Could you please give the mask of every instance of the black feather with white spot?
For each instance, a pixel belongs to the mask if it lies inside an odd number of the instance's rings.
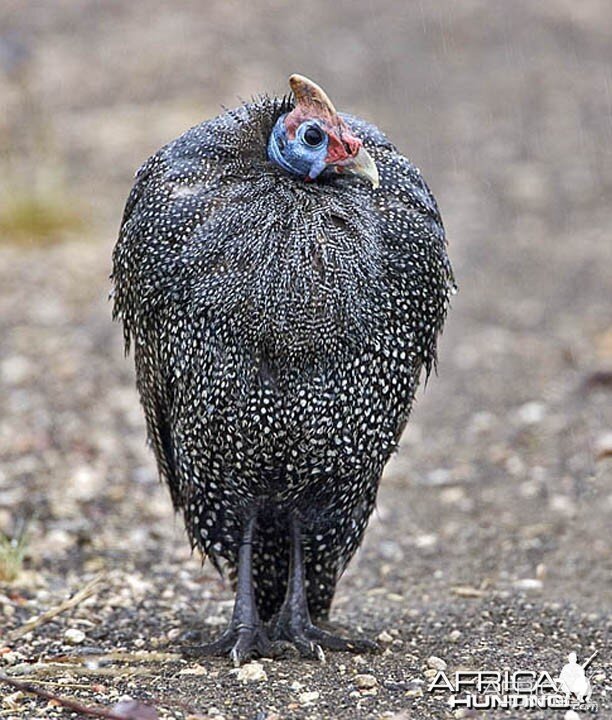
[[[127,346],[133,345],[139,390],[160,472],[170,486],[175,507],[183,512],[191,541],[219,565],[235,566],[241,523],[254,505],[260,508],[255,550],[255,576],[258,605],[264,620],[278,610],[285,592],[288,562],[287,515],[298,511],[303,527],[310,609],[316,618],[327,614],[337,580],[359,544],[374,504],[381,472],[407,420],[423,366],[428,373],[436,357],[436,340],[445,316],[453,279],[437,204],[417,169],[406,160],[377,128],[351,116],[342,117],[374,158],[381,178],[378,190],[359,180],[337,176],[309,184],[268,162],[265,145],[277,117],[291,109],[289,101],[264,97],[189,130],[149,159],[139,172],[127,204],[114,257],[115,315],[122,318]]]

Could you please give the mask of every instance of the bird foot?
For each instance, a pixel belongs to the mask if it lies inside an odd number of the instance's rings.
[[[183,649],[183,654],[189,657],[214,656],[223,656],[228,655],[236,668],[243,662],[256,657],[269,656],[272,649],[272,645],[263,627],[259,625],[231,624],[218,639],[206,644],[189,646]]]
[[[271,638],[279,643],[288,643],[296,649],[302,657],[318,660],[325,663],[324,649],[356,653],[373,652],[379,651],[379,646],[374,642],[364,639],[345,638],[320,628],[308,621],[297,622],[280,617],[272,629]]]

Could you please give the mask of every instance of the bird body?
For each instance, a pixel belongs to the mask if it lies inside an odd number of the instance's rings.
[[[404,158],[377,128],[354,117],[332,113],[348,155],[332,176],[322,160],[309,178],[302,158],[291,157],[299,176],[275,159],[270,144],[278,124],[310,108],[293,88],[297,100],[262,97],[194,127],[162,149],[141,168],[129,198],[113,260],[115,314],[122,319],[127,347],[134,346],[137,381],[151,441],[162,477],[168,482],[175,507],[183,512],[190,540],[219,566],[236,570],[248,518],[258,519],[252,537],[252,582],[257,614],[265,622],[282,611],[292,564],[292,518],[299,522],[303,566],[311,617],[326,618],[337,580],[359,544],[375,502],[380,476],[407,420],[423,366],[428,372],[435,361],[437,335],[444,321],[452,280],[441,219],[435,201],[417,169]],[[352,162],[375,185],[346,174]]]

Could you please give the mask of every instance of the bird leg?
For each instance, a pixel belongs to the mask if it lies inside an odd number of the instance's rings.
[[[227,628],[218,639],[208,644],[193,646],[186,649],[186,654],[194,656],[207,655],[229,655],[235,666],[239,666],[241,662],[254,656],[269,655],[271,644],[258,615],[252,579],[252,554],[253,536],[256,524],[256,517],[254,513],[246,522],[238,554],[238,572],[235,601],[232,617]]]
[[[291,551],[288,584],[285,599],[271,631],[272,640],[287,641],[294,645],[303,657],[325,660],[323,648],[342,651],[359,652],[373,651],[378,649],[377,644],[366,640],[344,638],[317,627],[312,623],[308,607],[303,552],[300,525],[298,519],[294,516],[290,520],[291,543]]]

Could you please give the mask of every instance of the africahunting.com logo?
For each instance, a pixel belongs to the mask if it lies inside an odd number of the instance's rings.
[[[579,665],[576,653],[572,652],[568,655],[568,661],[563,667],[557,677],[546,671],[521,670],[517,671],[472,671],[468,670],[458,671],[453,674],[439,671],[433,679],[428,689],[432,693],[451,693],[448,701],[451,708],[488,709],[545,708],[570,709],[593,712],[597,710],[597,703],[591,702],[592,684],[586,673],[588,667],[597,654],[597,650],[587,661]]]

